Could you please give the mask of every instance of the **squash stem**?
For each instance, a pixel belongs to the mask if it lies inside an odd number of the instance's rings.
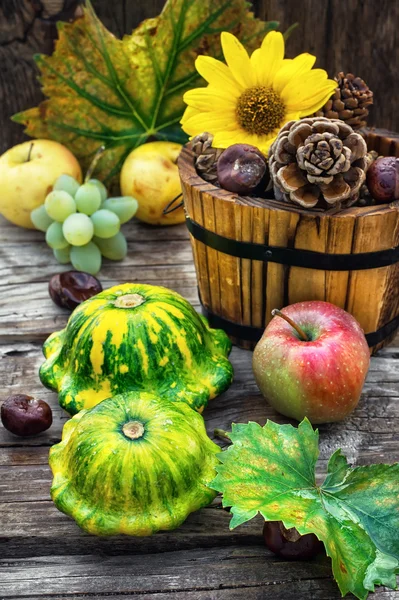
[[[124,435],[130,439],[135,440],[140,438],[144,435],[145,429],[143,424],[139,421],[129,421],[123,425],[122,430]]]
[[[134,308],[141,305],[145,302],[145,298],[140,294],[135,293],[133,294],[126,294],[118,297],[114,302],[114,306],[118,308]]]

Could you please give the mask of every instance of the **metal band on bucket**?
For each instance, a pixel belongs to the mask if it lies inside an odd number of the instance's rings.
[[[290,266],[322,270],[343,271],[362,270],[385,267],[399,262],[399,246],[389,249],[364,253],[348,254],[330,254],[293,248],[278,247],[236,240],[222,236],[206,229],[187,216],[186,223],[189,231],[194,238],[209,247],[223,253],[240,258],[268,262],[272,262]]]

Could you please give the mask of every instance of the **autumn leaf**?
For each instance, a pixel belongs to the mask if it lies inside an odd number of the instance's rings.
[[[39,55],[35,59],[41,71],[42,90],[47,99],[38,106],[13,116],[13,120],[26,126],[25,132],[32,137],[50,138],[65,144],[80,160],[83,168],[87,168],[97,149],[104,144],[107,150],[98,164],[96,175],[107,183],[118,174],[125,159],[132,149],[145,142],[148,138],[163,139],[184,143],[187,139],[179,124],[185,108],[182,97],[186,90],[205,84],[194,68],[195,59],[200,53],[221,58],[220,33],[227,30],[237,35],[250,51],[258,46],[267,32],[278,27],[278,22],[264,22],[254,17],[246,0],[168,0],[160,16],[145,21],[130,35],[118,40],[104,27],[96,16],[90,3],[84,11],[84,16],[71,23],[58,23],[59,38],[52,56]]]
[[[343,596],[350,591],[359,599],[364,600],[377,584],[396,589],[396,575],[399,571],[399,464],[389,465],[380,464],[351,468],[341,450],[336,451],[329,460],[327,476],[321,486],[316,485],[315,468],[318,456],[318,432],[306,419],[296,428],[290,425],[279,425],[270,421],[263,427],[254,422],[234,425],[229,436],[233,444],[219,456],[222,464],[216,467],[218,474],[210,486],[223,494],[223,505],[232,509],[231,529],[253,518],[259,513],[268,521],[283,521],[286,528],[295,527],[301,534],[314,533],[324,544],[327,554],[331,557],[333,573]]]

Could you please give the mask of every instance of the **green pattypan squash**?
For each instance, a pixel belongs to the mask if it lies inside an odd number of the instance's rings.
[[[45,343],[43,349],[46,359],[40,370],[40,378],[44,385],[58,392],[61,406],[72,415],[83,409],[90,408],[104,399],[132,389],[153,392],[173,400],[184,400],[194,409],[202,411],[208,401],[227,389],[233,378],[233,369],[227,357],[231,349],[231,343],[224,331],[209,328],[207,320],[196,312],[189,302],[175,292],[162,287],[139,284],[124,284],[105,290],[77,307],[71,316],[66,328],[51,335]]]
[[[51,489],[51,496],[58,509],[75,519],[78,525],[89,533],[99,535],[125,534],[146,537],[159,530],[170,530],[179,526],[190,513],[210,503],[217,494],[206,486],[216,476],[215,466],[219,462],[216,455],[221,449],[207,437],[202,417],[185,403],[172,403],[167,399],[143,392],[128,392],[103,401],[93,408],[81,411],[65,424],[61,442],[51,448],[49,461],[54,477]]]

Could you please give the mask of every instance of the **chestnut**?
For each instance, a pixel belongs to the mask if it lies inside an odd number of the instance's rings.
[[[313,533],[302,535],[294,528],[287,529],[281,521],[266,521],[263,530],[263,536],[265,544],[271,551],[282,558],[293,560],[306,560],[311,558],[322,551],[324,547],[323,543]]]
[[[54,303],[63,308],[66,308],[72,311],[81,303],[102,291],[102,286],[99,280],[94,276],[84,272],[76,271],[71,270],[54,275],[50,280],[49,285],[49,294]]]
[[[375,160],[370,166],[367,172],[367,185],[371,195],[379,203],[389,203],[399,199],[399,158],[393,157],[382,157]]]
[[[18,394],[9,397],[2,403],[0,413],[2,422],[5,428],[12,433],[19,436],[29,436],[38,434],[48,429],[52,423],[52,412],[50,407],[44,400],[37,400],[30,396],[22,394]]]
[[[243,195],[248,195],[262,191],[266,188],[266,183],[268,179],[268,171],[266,159],[259,149],[253,146],[245,144],[235,144],[225,149],[217,161],[217,170],[218,180],[221,187],[231,192]]]

